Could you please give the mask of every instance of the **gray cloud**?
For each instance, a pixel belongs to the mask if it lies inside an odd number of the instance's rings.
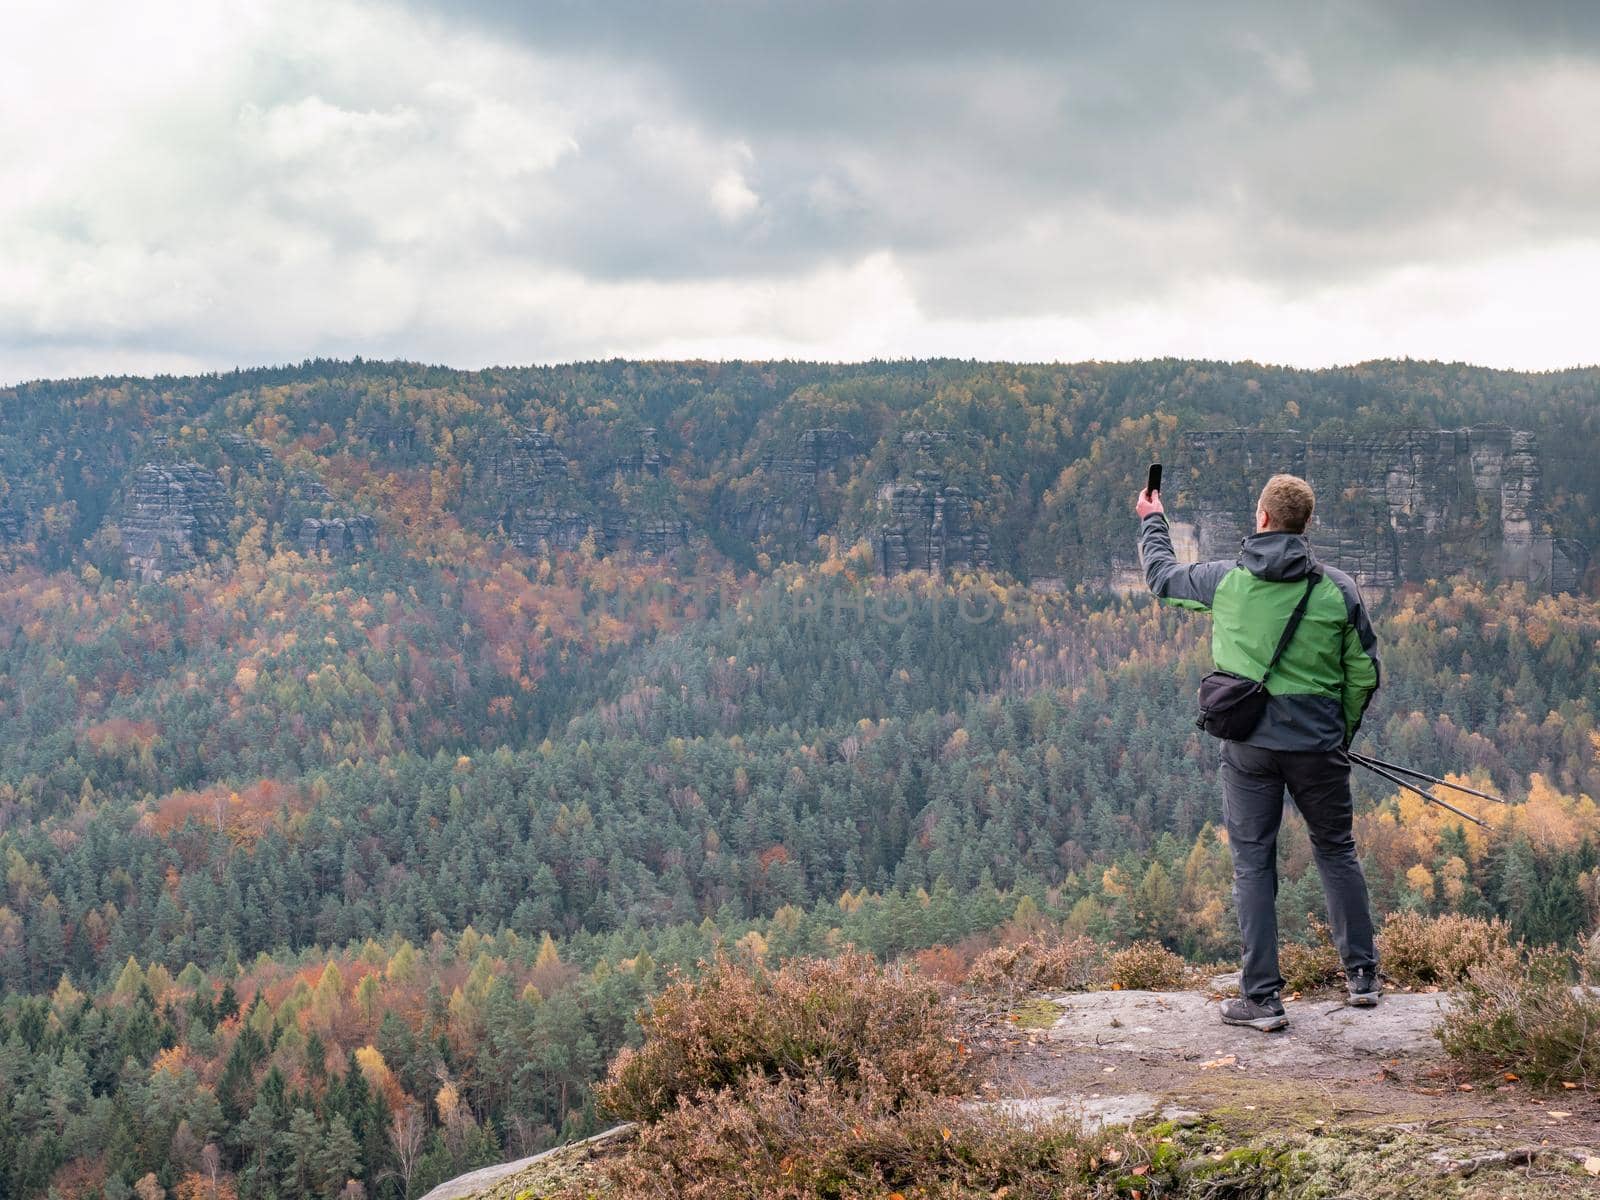
[[[177,0],[152,0],[136,21],[105,0],[63,0],[61,13],[19,33],[0,85],[0,380],[34,372],[283,360],[315,353],[416,356],[468,364],[628,353],[1008,354],[1038,357],[1176,352],[1326,360],[1340,353],[1477,353],[1507,363],[1592,353],[1561,305],[1587,288],[1578,265],[1600,241],[1600,8],[1589,4],[1096,4],[827,0],[549,0],[290,0],[265,8],[222,0],[207,20]],[[1509,281],[1553,305],[1491,345],[1467,331],[1462,296],[1495,296]],[[1272,314],[1292,307],[1301,326],[1282,333]]]
[[[701,240],[682,228],[664,251],[648,213],[638,228],[657,254],[586,235],[571,244],[574,266],[686,272],[783,269],[799,256],[889,247],[915,258],[931,289],[946,258],[970,281],[973,255],[994,248],[996,277],[1022,289],[1024,308],[1062,272],[1097,288],[1143,293],[1185,248],[1182,264],[1294,283],[1337,278],[1411,254],[1452,256],[1467,247],[1597,231],[1593,195],[1600,172],[1593,108],[1600,102],[1600,11],[1591,5],[1410,4],[1206,5],[891,3],[519,3],[513,0],[452,1],[437,8],[548,52],[601,60],[640,78],[704,130],[750,145],[768,212],[759,234]],[[1149,226],[1150,260],[1136,243],[1109,257],[1100,251],[1109,223],[1134,219]],[[999,298],[960,288],[982,312]],[[600,227],[614,227],[619,214],[590,209]]]

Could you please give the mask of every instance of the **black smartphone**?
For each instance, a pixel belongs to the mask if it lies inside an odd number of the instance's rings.
[[[1156,463],[1150,465],[1148,474],[1146,491],[1147,495],[1153,495],[1161,490],[1162,470],[1162,464]]]

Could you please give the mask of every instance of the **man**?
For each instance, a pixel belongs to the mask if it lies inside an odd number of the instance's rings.
[[[1268,705],[1256,728],[1241,740],[1220,743],[1225,822],[1233,858],[1235,895],[1242,945],[1241,997],[1222,1004],[1222,1021],[1270,1032],[1287,1026],[1278,957],[1276,844],[1286,788],[1306,821],[1324,890],[1330,927],[1346,973],[1349,1004],[1370,1008],[1380,997],[1373,927],[1366,886],[1353,838],[1349,759],[1346,754],[1380,678],[1375,638],[1356,585],[1346,573],[1314,561],[1305,533],[1314,508],[1314,492],[1303,479],[1281,474],[1269,479],[1259,498],[1254,534],[1244,539],[1239,559],[1184,565],[1177,562],[1159,494],[1140,492],[1135,509],[1141,520],[1140,549],[1149,588],[1166,603],[1210,612],[1213,619],[1212,654],[1218,669],[1260,681],[1313,572],[1318,574],[1297,632],[1267,679]]]

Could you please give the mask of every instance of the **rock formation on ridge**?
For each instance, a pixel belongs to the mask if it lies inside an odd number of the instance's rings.
[[[1181,557],[1197,560],[1232,557],[1246,531],[1261,484],[1276,470],[1303,475],[1319,494],[1311,541],[1321,559],[1349,572],[1361,585],[1381,590],[1470,571],[1488,578],[1522,580],[1544,593],[1574,590],[1588,565],[1588,552],[1581,543],[1552,535],[1543,501],[1541,458],[1536,436],[1499,425],[1455,430],[1410,430],[1341,441],[1307,440],[1292,432],[1208,431],[1186,434],[1177,469],[1168,475],[1175,539]]]
[[[356,554],[370,547],[376,537],[377,522],[367,514],[326,518],[306,518],[302,520],[296,538],[297,544],[302,553],[311,554],[326,552],[336,558]]]
[[[209,555],[208,543],[224,534],[227,515],[227,494],[217,475],[193,462],[170,464],[147,464],[137,471],[130,486],[120,524],[123,553],[131,572],[143,582],[153,582],[192,567]]]

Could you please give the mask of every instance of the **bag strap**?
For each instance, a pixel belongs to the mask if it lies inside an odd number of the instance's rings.
[[[1271,660],[1260,682],[1264,685],[1292,640],[1305,613],[1312,592],[1320,580],[1320,573],[1314,570],[1307,577],[1306,586],[1282,633]]]

